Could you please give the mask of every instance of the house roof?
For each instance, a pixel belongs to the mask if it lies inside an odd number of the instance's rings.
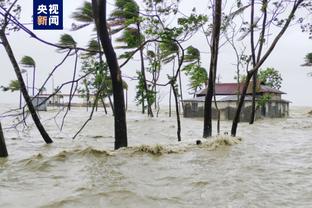
[[[241,93],[244,85],[243,83],[238,84],[236,83],[219,83],[215,85],[215,94],[218,95],[236,95],[238,91],[239,88]],[[272,88],[268,86],[263,85],[259,85],[257,91],[258,94],[266,93],[281,94],[285,94],[285,93],[279,90]],[[207,92],[207,87],[196,94],[198,97],[205,96]],[[247,92],[247,94],[252,94],[252,83],[250,83]]]
[[[237,96],[235,95],[229,95],[231,96],[227,96],[216,98],[217,102],[236,102],[237,100]],[[205,97],[203,96],[199,96],[201,97],[190,98],[192,99],[186,99],[181,102],[203,102],[205,101]],[[284,103],[291,103],[291,101],[286,100],[282,99],[280,100],[273,100],[271,101],[276,101]],[[252,97],[251,95],[247,95],[245,98],[245,102],[248,101],[252,101]],[[258,100],[257,97],[256,100]]]

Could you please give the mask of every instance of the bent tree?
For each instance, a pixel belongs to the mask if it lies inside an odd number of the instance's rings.
[[[113,94],[115,115],[114,119],[115,145],[115,149],[118,149],[122,147],[127,147],[127,130],[126,119],[125,106],[123,86],[120,67],[118,63],[116,54],[113,47],[109,34],[106,22],[108,21],[106,17],[107,13],[106,8],[106,0],[92,0],[92,7],[94,19],[96,27],[106,59],[110,72],[112,83]]]
[[[5,3],[1,3],[1,1],[0,0],[1,11],[0,15],[2,16],[0,19],[0,36],[1,42],[4,47],[7,54],[11,62],[20,85],[20,88],[26,103],[30,113],[36,126],[45,142],[48,143],[52,143],[53,141],[48,134],[42,124],[37,114],[31,99],[26,88],[25,82],[24,82],[21,71],[12,49],[6,35],[7,31],[6,30],[9,26],[10,12],[12,8],[16,15],[19,15],[20,9],[19,5],[14,8],[14,3],[16,3],[16,1],[12,4],[7,3],[9,4],[7,5],[11,5],[7,11],[4,6]],[[11,26],[14,27],[16,31],[17,29],[15,26]]]

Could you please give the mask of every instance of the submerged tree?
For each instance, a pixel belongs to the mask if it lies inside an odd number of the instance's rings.
[[[32,88],[32,96],[35,96],[35,88],[36,72],[36,64],[33,58],[29,56],[23,56],[20,62],[20,64],[21,64],[25,67],[29,68],[33,68],[33,75],[32,79],[33,77]]]
[[[34,122],[42,137],[46,143],[52,143],[53,141],[52,140],[44,128],[38,116],[31,99],[26,88],[25,82],[24,82],[21,71],[10,44],[7,38],[7,32],[11,30],[18,30],[18,27],[10,22],[10,20],[12,17],[10,13],[12,11],[16,17],[18,17],[21,10],[20,6],[16,5],[15,6],[16,1],[13,3],[9,1],[1,2],[0,0],[0,16],[1,14],[0,23],[0,35],[1,43],[4,47],[7,54],[12,64],[15,73],[19,82],[22,93],[29,110]]]
[[[127,129],[125,107],[123,85],[120,68],[118,63],[116,54],[113,47],[108,30],[107,23],[107,13],[106,8],[107,10],[106,0],[92,0],[92,6],[93,14],[96,26],[101,43],[106,59],[110,72],[110,76],[112,80],[112,85],[114,101],[114,105],[115,115],[114,119],[115,133],[115,149],[118,149],[122,147],[127,147],[128,144],[127,139]]]
[[[214,90],[216,77],[218,60],[219,48],[219,43],[221,26],[222,10],[222,0],[215,0],[214,3],[213,27],[212,34],[211,56],[210,61],[209,75],[208,82],[208,88],[205,100],[204,120],[203,137],[206,138],[212,136],[212,99],[214,94]]]
[[[246,80],[245,81],[240,99],[233,121],[231,131],[231,136],[236,136],[237,127],[239,122],[240,114],[243,106],[249,83],[251,79],[258,71],[258,70],[270,55],[279,41],[286,31],[293,19],[295,14],[300,6],[304,6],[305,0],[296,0],[292,2],[292,7],[289,13],[287,18],[281,20],[277,18],[277,17],[273,19],[276,23],[281,29],[275,37],[272,42],[269,46],[266,52],[261,55],[262,49],[259,48],[258,53],[259,55],[256,60],[254,56],[255,64],[252,69],[247,72]],[[288,11],[283,7],[288,5],[288,2],[284,1],[277,4],[273,3],[272,7],[277,9],[278,11]],[[266,25],[267,27],[266,17],[263,17],[263,23],[261,29],[261,37],[260,41],[264,42],[264,36]],[[265,11],[269,10],[268,5],[269,7],[267,0],[263,0],[262,4],[266,7],[260,9]],[[279,12],[277,14],[281,14]],[[276,13],[272,14],[276,15]]]
[[[5,140],[2,128],[1,121],[0,123],[0,158],[2,157],[6,157],[8,156],[8,152],[6,146]]]

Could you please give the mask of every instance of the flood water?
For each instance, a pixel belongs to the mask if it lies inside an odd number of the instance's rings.
[[[89,115],[84,109],[74,108],[67,119],[63,131],[59,132],[54,119],[49,119],[54,113],[50,111],[39,113],[55,143],[49,145],[45,144],[34,127],[30,125],[24,132],[17,133],[14,129],[4,131],[10,156],[6,159],[0,159],[0,207],[40,207],[44,208],[61,207],[129,207],[133,208],[148,207],[162,208],[199,207],[241,208],[260,207],[312,207],[312,118],[307,113],[311,108],[292,108],[290,117],[286,119],[263,120],[257,121],[255,125],[240,124],[238,131],[239,140],[224,136],[203,141],[202,146],[196,146],[195,141],[201,138],[203,122],[199,119],[182,119],[182,143],[177,143],[175,121],[164,112],[157,118],[148,118],[134,110],[127,113],[129,144],[130,148],[113,151],[113,118],[101,112],[96,113],[93,119],[79,137],[74,140],[70,139]],[[230,131],[231,122],[221,122],[221,133]],[[3,126],[8,128],[8,123],[3,119]],[[59,126],[60,117],[56,120]]]

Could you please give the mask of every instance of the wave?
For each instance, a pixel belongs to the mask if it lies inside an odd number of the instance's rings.
[[[221,147],[230,146],[237,144],[238,144],[243,140],[239,137],[235,137],[223,135],[221,136],[217,136],[213,138],[210,140],[202,142],[199,146],[199,147],[203,148],[207,148],[209,150],[214,150]]]

